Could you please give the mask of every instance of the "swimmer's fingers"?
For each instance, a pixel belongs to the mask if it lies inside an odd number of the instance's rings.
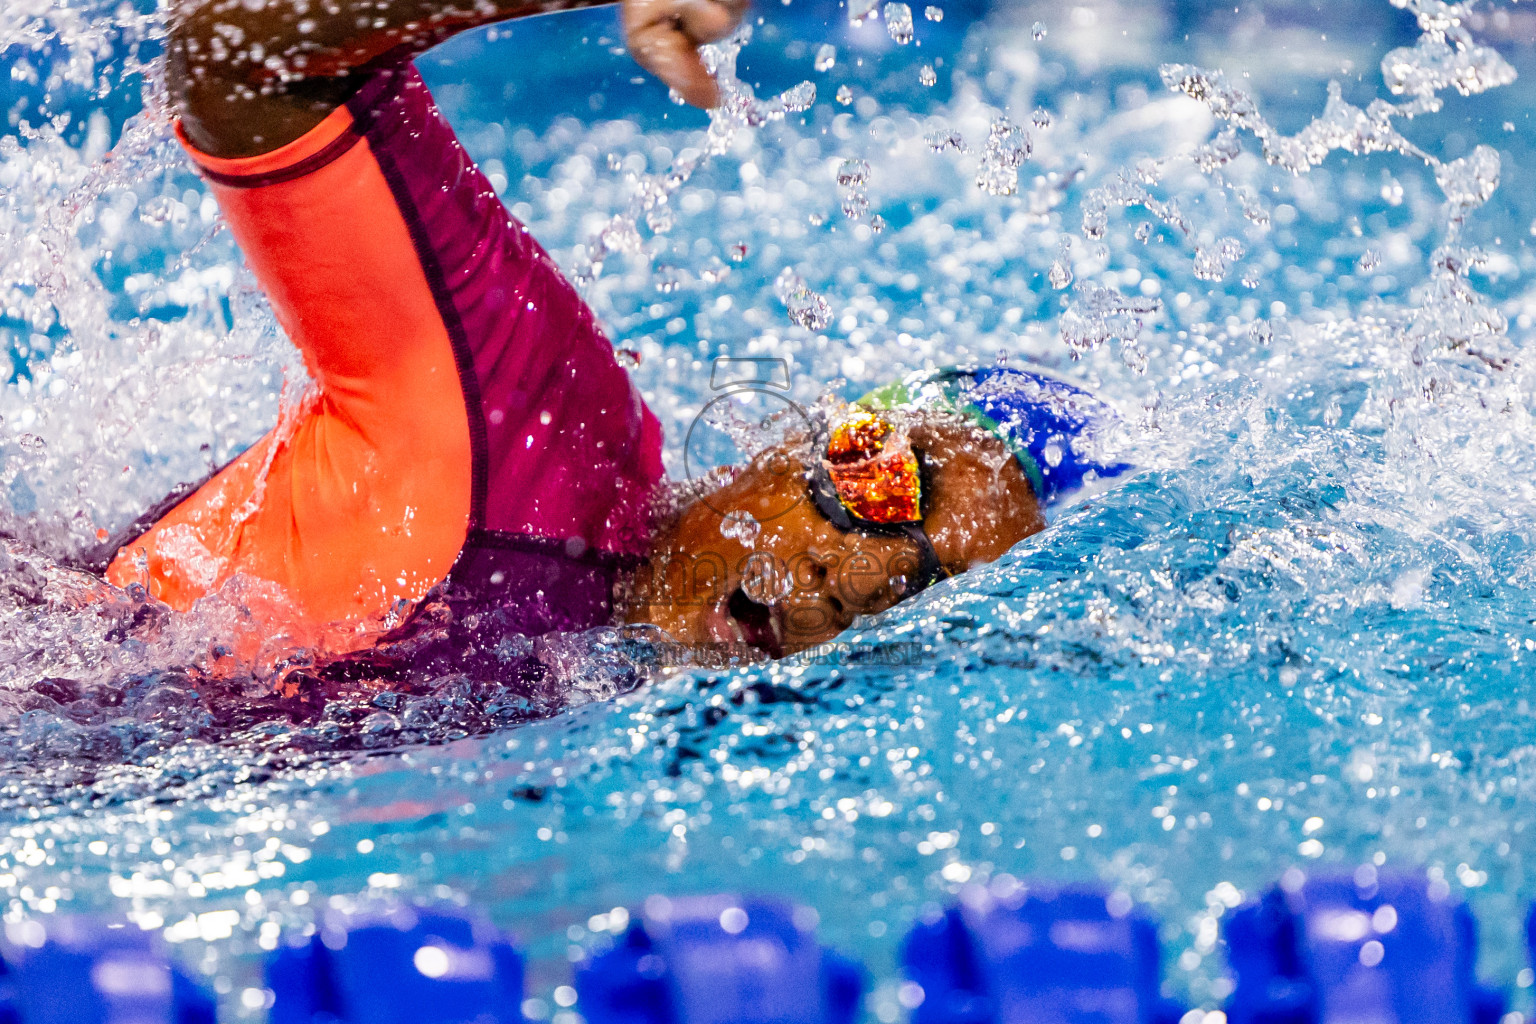
[[[675,0],[676,14],[680,20],[685,34],[696,44],[712,43],[727,37],[736,29],[750,6],[749,0]]]
[[[629,50],[636,61],[680,94],[689,104],[708,109],[719,103],[719,90],[697,54],[697,46],[728,36],[740,21],[748,6],[746,0],[625,0],[622,10],[623,25]]]

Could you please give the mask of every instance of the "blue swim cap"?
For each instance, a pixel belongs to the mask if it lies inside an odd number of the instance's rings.
[[[971,419],[1003,441],[1018,461],[1043,505],[1049,506],[1092,481],[1117,477],[1135,468],[1128,463],[1109,461],[1101,452],[1108,432],[1120,419],[1111,405],[1072,384],[1032,371],[1003,366],[976,367],[954,367],[918,372],[867,393],[857,403],[871,409],[943,409]]]

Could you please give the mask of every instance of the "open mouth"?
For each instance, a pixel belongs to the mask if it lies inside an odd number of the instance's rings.
[[[783,653],[783,630],[781,616],[777,608],[762,604],[749,598],[741,588],[737,588],[732,594],[727,604],[726,610],[739,632],[741,641],[775,658],[781,657]]]

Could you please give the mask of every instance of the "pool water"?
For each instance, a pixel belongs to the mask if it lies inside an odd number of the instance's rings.
[[[1528,826],[1536,748],[1528,675],[1536,654],[1536,426],[1524,349],[1535,313],[1531,120],[1536,13],[1517,3],[1349,2],[942,4],[942,21],[912,7],[914,41],[896,43],[880,11],[859,26],[830,4],[763,4],[734,71],[756,90],[715,120],[674,105],[621,54],[611,11],[545,18],[460,38],[421,61],[427,80],[493,183],[587,293],[669,431],[668,466],[679,479],[729,455],[729,432],[707,423],[698,453],[683,450],[720,356],[783,359],[795,402],[859,393],[910,368],[970,360],[1036,363],[1092,385],[1124,410],[1121,450],[1143,469],[1126,484],[1076,505],[1003,558],[859,626],[825,659],[731,668],[661,668],[643,632],[546,639],[535,646],[562,689],[530,703],[461,676],[423,681],[417,696],[343,699],[294,725],[262,704],[265,675],[211,686],[194,667],[262,629],[234,592],[185,617],[162,614],[62,567],[97,535],[255,439],[304,388],[303,372],[174,146],[139,63],[155,60],[159,27],[148,6],[21,1],[0,14],[9,126],[0,142],[0,323],[15,370],[0,399],[5,547],[0,553],[0,879],[9,917],[82,911],[125,914],[164,933],[217,986],[229,1017],[260,1017],[259,956],[327,904],[393,896],[468,902],[520,935],[531,952],[532,1011],[574,1020],[550,999],[573,958],[648,894],[743,889],[788,895],[820,910],[822,936],[874,969],[873,1018],[895,1021],[894,949],[922,908],[995,873],[1106,880],[1162,917],[1171,992],[1213,1006],[1227,993],[1218,934],[1222,915],[1290,865],[1428,865],[1479,911],[1487,976],[1528,987],[1519,938],[1536,845]],[[1413,118],[1368,105],[1416,102],[1383,81],[1426,85]]]

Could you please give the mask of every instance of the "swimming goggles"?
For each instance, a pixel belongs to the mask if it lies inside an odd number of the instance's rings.
[[[876,536],[906,537],[917,546],[919,558],[914,583],[907,588],[909,596],[948,576],[923,526],[926,462],[921,450],[913,448],[905,435],[897,431],[887,419],[862,410],[830,427],[824,423],[818,432],[810,468],[810,493],[817,510],[838,530]]]

